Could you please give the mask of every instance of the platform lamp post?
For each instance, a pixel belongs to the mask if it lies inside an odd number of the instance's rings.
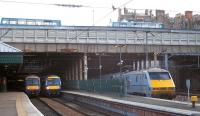
[[[126,81],[122,79],[122,67],[123,63],[121,50],[123,46],[124,47],[127,45],[121,44],[119,45],[115,45],[116,48],[119,48],[120,52],[119,50],[119,60],[120,60],[117,64],[120,68],[120,77],[122,81],[123,83],[124,81],[123,85],[125,86],[121,86],[121,91],[123,88],[124,92],[123,90],[124,93],[123,93],[126,97],[126,92],[127,94],[126,89]]]
[[[150,67],[149,66],[148,59],[149,61],[148,50],[147,46],[148,44],[148,33],[150,33],[154,38],[155,36],[155,35],[149,31],[144,31],[146,32],[145,35],[145,67],[146,69]],[[147,64],[148,64],[148,65],[147,66]]]
[[[101,60],[103,54],[104,56],[104,53],[103,53],[97,53],[95,54],[99,56],[99,60],[98,58],[99,62],[99,72],[100,86],[100,91],[101,89],[101,83],[102,77],[101,79],[102,71],[102,60],[101,62],[102,58]]]
[[[119,50],[119,62],[117,64],[120,68],[120,78],[122,75],[122,68],[123,62],[122,57],[121,48],[127,46],[125,45],[115,45],[116,48],[119,48],[120,52]]]

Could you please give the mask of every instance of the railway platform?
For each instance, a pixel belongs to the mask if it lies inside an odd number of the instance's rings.
[[[99,93],[93,93],[82,91],[63,91],[64,95],[64,97],[66,97],[93,105],[97,107],[104,108],[112,111],[117,112],[123,115],[129,115],[144,116],[147,114],[151,115],[150,114],[154,115],[155,114],[161,116],[172,116],[176,115],[191,116],[200,116],[200,104],[196,104],[196,108],[192,108],[192,104],[188,102],[181,102],[177,101],[160,99],[154,98],[145,97],[132,95],[127,95],[126,97],[122,97],[118,96],[108,93],[109,94]]]
[[[30,101],[28,97],[25,93],[21,92],[0,92],[0,115],[3,116],[43,116],[43,115]]]

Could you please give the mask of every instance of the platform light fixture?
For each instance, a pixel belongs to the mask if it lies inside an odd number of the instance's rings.
[[[120,77],[123,83],[123,86],[122,84],[121,89],[123,89],[123,94],[125,97],[127,93],[126,86],[126,81],[122,79],[122,66],[124,62],[122,59],[122,55],[121,50],[122,48],[128,46],[125,44],[118,44],[120,45],[115,45],[116,48],[119,48],[120,52],[119,57],[120,61],[116,64],[120,67]]]
[[[122,75],[122,66],[124,62],[122,59],[122,55],[121,50],[124,46],[125,47],[127,46],[124,44],[118,44],[120,45],[115,45],[116,48],[119,48],[120,52],[119,50],[120,54],[119,52],[119,62],[117,64],[120,68],[120,78]]]

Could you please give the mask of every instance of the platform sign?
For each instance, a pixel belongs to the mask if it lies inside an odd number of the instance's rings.
[[[187,79],[186,82],[187,89],[190,89],[190,79]]]
[[[190,100],[190,90],[189,92],[190,88],[190,84],[191,86],[190,81],[190,79],[188,79],[186,80],[186,84],[188,91],[188,103]]]

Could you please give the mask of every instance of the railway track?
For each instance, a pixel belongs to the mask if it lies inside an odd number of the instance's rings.
[[[37,107],[38,110],[43,114],[45,115],[43,116],[60,116],[60,115],[48,106],[37,98],[30,98],[31,101],[34,106]]]
[[[118,116],[121,114],[113,113],[110,111],[103,110],[100,108],[98,108],[90,105],[89,106],[87,102],[83,102],[83,103],[78,101],[77,102],[78,98],[76,95],[76,99],[70,98],[72,97],[66,97],[52,98],[39,97],[32,100],[31,98],[31,101],[37,100],[44,104],[44,105],[38,105],[38,106],[33,103],[45,116],[61,116],[59,115],[66,116],[106,116],[104,115],[113,116]],[[83,101],[97,101],[93,99],[88,98],[90,99],[86,100]],[[181,97],[177,97],[176,100],[176,101],[180,101],[182,100],[177,100],[177,99]],[[127,107],[122,106],[124,107],[120,107],[124,109]],[[196,109],[191,110],[194,111],[196,111]],[[165,104],[168,106],[168,105],[170,106],[169,104]],[[48,109],[48,111],[46,107],[50,108]],[[155,111],[150,111],[151,113]],[[128,111],[128,109],[124,110],[127,111]],[[99,102],[95,102],[93,103],[97,103]],[[186,102],[184,101],[182,101],[182,102]],[[177,105],[174,103],[173,103],[173,104]],[[178,108],[178,107],[179,106],[175,107]],[[149,110],[146,111],[149,112]],[[39,108],[37,107],[39,106]],[[138,112],[140,112],[139,110]],[[170,103],[171,105],[171,102]],[[116,108],[116,105],[115,106]]]
[[[84,104],[75,101],[71,101],[61,98],[50,98],[41,97],[32,99],[31,100],[36,107],[46,116],[46,115],[49,116],[82,116],[111,116],[113,115],[118,116],[119,114],[114,113],[103,110]],[[43,104],[42,106],[38,105],[39,103]],[[45,104],[47,106],[43,106]],[[48,109],[46,108],[49,107]],[[35,104],[36,102],[36,106]]]

